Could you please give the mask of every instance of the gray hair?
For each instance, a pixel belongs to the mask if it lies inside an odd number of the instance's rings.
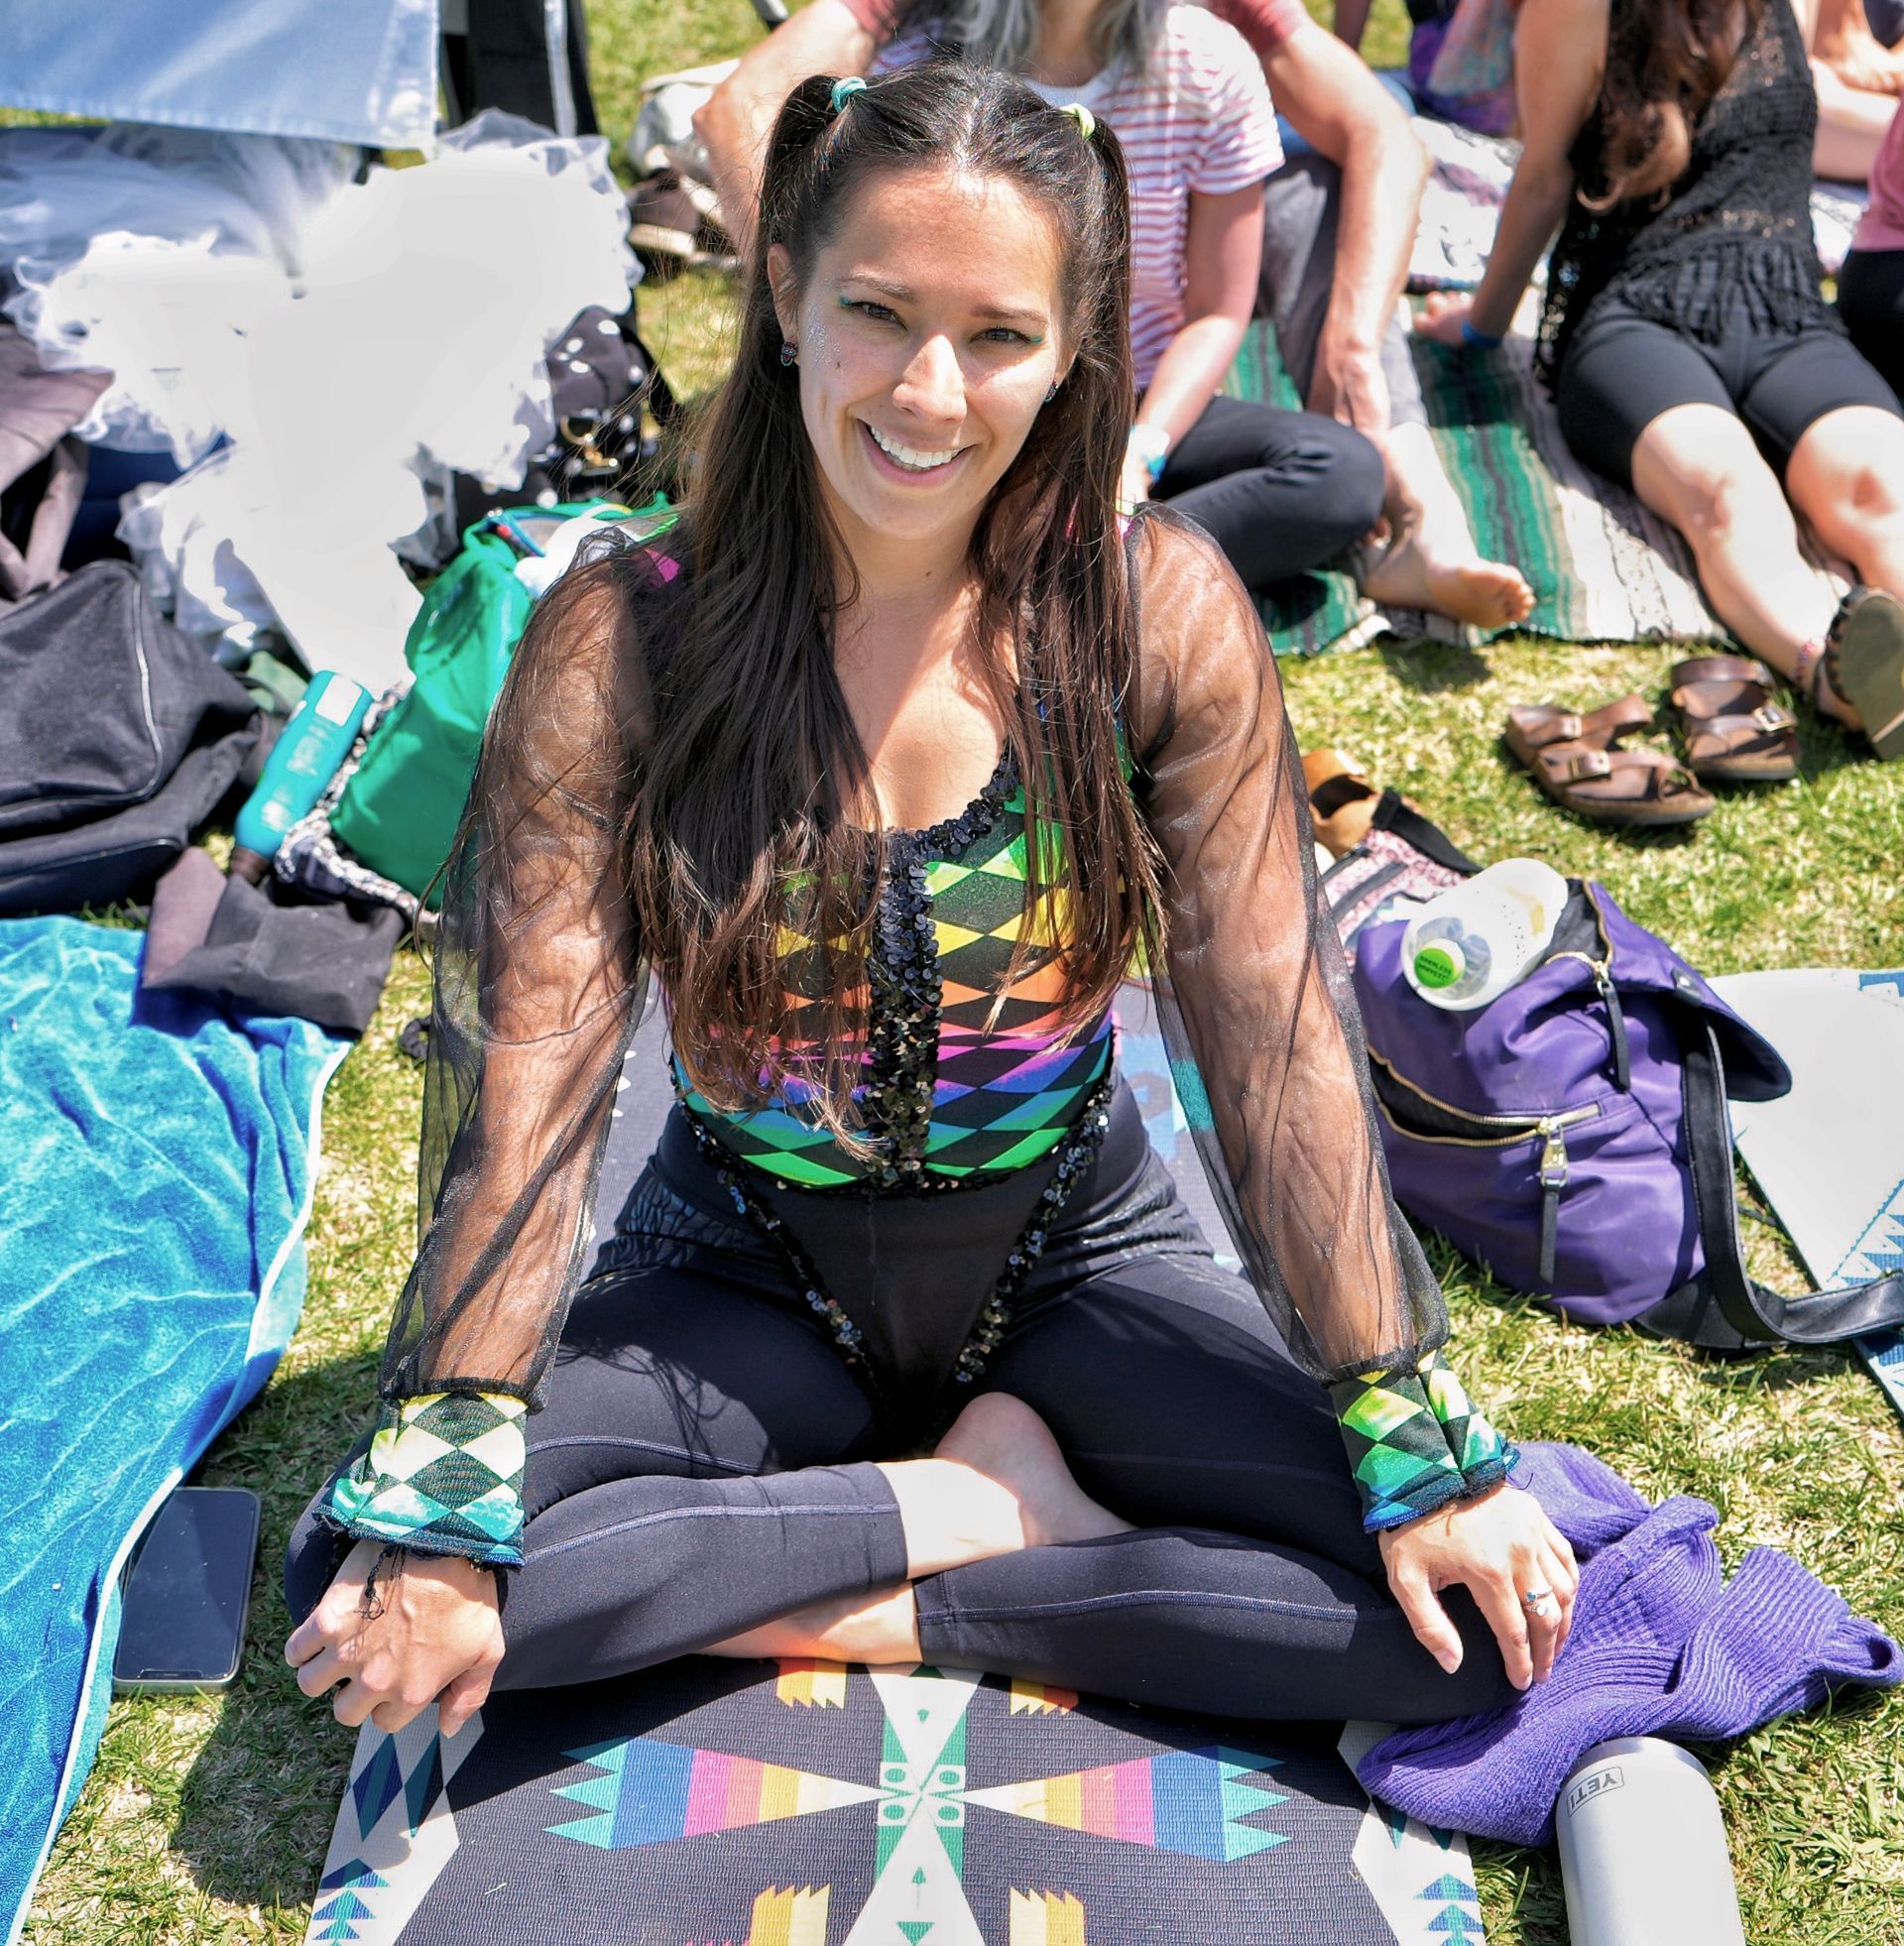
[[[958,48],[967,60],[1014,73],[1024,69],[1038,41],[1040,0],[917,0],[904,10],[904,27],[927,26],[935,38]],[[1107,66],[1124,64],[1139,72],[1149,61],[1171,0],[1101,0],[1092,27],[1091,44]]]

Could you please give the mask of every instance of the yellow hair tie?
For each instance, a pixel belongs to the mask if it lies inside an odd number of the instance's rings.
[[[1093,138],[1096,126],[1095,115],[1081,103],[1072,102],[1064,105],[1060,111],[1074,120],[1083,139],[1088,142]]]

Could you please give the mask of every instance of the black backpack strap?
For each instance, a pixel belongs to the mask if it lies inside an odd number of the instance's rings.
[[[1834,1343],[1904,1324],[1904,1273],[1791,1299],[1754,1280],[1745,1270],[1737,1223],[1730,1123],[1720,1042],[1707,1011],[1689,1002],[1680,1014],[1683,1121],[1705,1263],[1705,1273],[1634,1320],[1648,1330],[1719,1351],[1755,1351],[1780,1342],[1813,1345]]]

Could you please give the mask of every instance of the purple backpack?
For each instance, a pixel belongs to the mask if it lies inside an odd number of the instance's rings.
[[[1402,921],[1365,925],[1355,940],[1355,980],[1368,1040],[1384,1152],[1396,1198],[1413,1219],[1443,1235],[1512,1288],[1541,1296],[1583,1323],[1627,1322],[1715,1349],[1743,1350],[1781,1340],[1822,1344],[1904,1321],[1904,1276],[1789,1300],[1746,1275],[1738,1243],[1727,1099],[1774,1100],[1792,1085],[1783,1057],[1669,946],[1628,918],[1602,885],[1575,881],[1551,945],[1529,974],[1487,1007],[1467,1014],[1438,1009],[1416,994],[1401,972]]]

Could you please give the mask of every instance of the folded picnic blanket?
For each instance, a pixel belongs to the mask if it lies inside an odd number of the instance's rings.
[[[1711,1537],[1718,1512],[1704,1501],[1677,1495],[1654,1509],[1607,1467],[1577,1447],[1530,1443],[1512,1477],[1536,1493],[1583,1562],[1572,1636],[1549,1681],[1531,1688],[1508,1709],[1400,1732],[1373,1747],[1357,1767],[1369,1791],[1426,1823],[1525,1845],[1552,1842],[1554,1804],[1565,1776],[1589,1748],[1606,1739],[1640,1734],[1692,1742],[1736,1738],[1781,1714],[1816,1705],[1839,1685],[1891,1686],[1904,1679],[1904,1657],[1895,1643],[1791,1558],[1771,1548],[1752,1548],[1728,1582]]]
[[[9,1945],[18,1935],[45,1856],[89,1767],[103,1724],[118,1625],[118,1572],[147,1519],[218,1432],[259,1390],[295,1329],[304,1292],[303,1227],[310,1207],[321,1092],[347,1046],[304,1021],[224,1015],[194,999],[136,991],[144,935],[60,917],[0,922],[0,1503],[9,1515],[0,1578],[0,1916]]]

